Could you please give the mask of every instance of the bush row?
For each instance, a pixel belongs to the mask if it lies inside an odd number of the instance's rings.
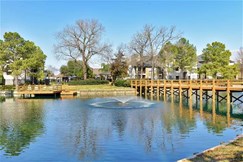
[[[96,85],[105,84],[109,84],[109,81],[105,80],[76,80],[68,82],[69,85]]]
[[[3,85],[4,84],[4,80],[2,75],[0,75],[0,85]]]
[[[15,86],[13,85],[0,85],[0,90],[14,90]]]
[[[116,85],[114,86],[123,87],[130,87],[131,85],[130,86],[130,81],[128,80],[124,80],[118,79],[120,80],[116,80],[114,84]]]
[[[4,96],[0,96],[0,102],[1,102],[5,101],[5,97]]]

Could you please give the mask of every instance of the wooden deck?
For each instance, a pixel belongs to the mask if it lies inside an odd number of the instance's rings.
[[[51,95],[60,94],[62,90],[62,86],[60,85],[47,86],[45,85],[26,85],[22,86],[18,86],[18,88],[17,93],[21,95]]]
[[[77,95],[77,91],[67,90],[62,90],[61,95],[70,95],[68,96],[72,95],[71,96]]]

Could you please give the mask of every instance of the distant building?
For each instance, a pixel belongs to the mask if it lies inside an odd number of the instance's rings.
[[[141,79],[139,78],[146,79],[151,79],[152,77],[152,61],[150,57],[146,56],[143,58],[143,62],[142,63],[139,59],[135,58],[131,61],[130,59],[128,71],[129,78],[134,79]],[[154,68],[154,79],[162,79],[162,72],[160,67],[156,66]]]
[[[3,72],[3,77],[5,85],[14,85],[14,77],[8,73],[7,72]]]
[[[95,78],[96,79],[107,80],[111,80],[111,73],[109,72],[103,72],[101,68],[93,68],[92,71],[93,69],[93,74]]]
[[[128,73],[130,78],[133,79],[141,79],[139,78],[147,79],[151,79],[152,77],[152,61],[150,57],[146,56],[144,56],[142,63],[139,59],[135,58],[131,61],[130,62]],[[175,69],[167,74],[168,78],[166,79],[196,79],[198,78],[198,74],[194,72],[184,71],[178,68],[175,68]],[[162,79],[166,78],[164,75],[164,69],[159,66],[158,65],[157,67],[155,62],[154,71],[154,79]],[[196,71],[196,67],[194,68],[195,70],[193,71]],[[156,62],[156,59],[155,60]]]

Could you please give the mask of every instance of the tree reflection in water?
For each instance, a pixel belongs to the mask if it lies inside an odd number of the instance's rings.
[[[43,114],[42,109],[43,105],[43,101],[39,100],[40,101],[36,101],[30,100],[32,101],[25,100],[14,102],[13,99],[7,99],[7,101],[1,104],[0,115],[0,150],[4,150],[7,156],[17,156],[26,148],[27,148],[30,143],[34,141],[36,137],[43,133],[44,129],[42,118]]]
[[[170,108],[158,108],[122,110],[120,109],[101,109],[97,108],[93,109],[85,108],[81,108],[77,111],[74,112],[70,111],[65,112],[66,116],[72,116],[72,120],[68,120],[67,127],[60,123],[58,125],[57,133],[65,147],[63,148],[68,148],[68,152],[73,155],[78,155],[80,160],[93,160],[97,159],[108,151],[106,147],[123,141],[128,141],[133,144],[140,145],[144,148],[145,152],[152,152],[154,148],[160,148],[160,150],[169,150],[173,151],[173,146],[180,141],[181,138],[185,138],[188,133],[196,127],[195,112],[193,111],[193,116],[191,119],[189,109],[182,108],[182,112],[177,105],[166,103],[163,105]]]
[[[96,160],[101,161],[123,159],[125,155],[131,158],[140,159],[136,156],[145,156],[140,158],[155,157],[162,156],[158,160],[163,156],[165,157],[176,156],[172,161],[177,158],[178,154],[193,154],[189,151],[194,151],[194,147],[191,142],[195,142],[201,144],[206,142],[198,140],[199,138],[206,138],[208,136],[221,134],[228,126],[230,118],[225,116],[216,115],[214,123],[212,114],[209,112],[204,112],[197,110],[188,108],[187,103],[167,102],[156,102],[153,107],[140,109],[123,109],[95,108],[90,105],[94,102],[99,102],[106,99],[96,98],[94,99],[53,100],[54,102],[49,103],[44,100],[20,100],[16,102],[5,102],[0,105],[0,147],[8,156],[17,156],[35,140],[35,138],[45,132],[43,139],[49,143],[44,143],[43,148],[35,148],[37,152],[42,152],[49,148],[53,148],[51,153],[45,157],[50,157],[54,160],[64,158],[71,160],[94,161]],[[64,153],[59,157],[53,157],[53,154],[60,153]],[[186,151],[182,153],[180,152],[184,146]],[[204,147],[209,146],[207,142]],[[202,137],[200,131],[204,133]],[[45,117],[45,123],[42,122]]]

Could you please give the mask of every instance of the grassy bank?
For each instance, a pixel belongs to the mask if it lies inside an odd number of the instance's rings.
[[[184,159],[180,161],[182,162],[196,162],[215,161],[222,161],[226,162],[237,161],[243,161],[243,135],[241,135],[241,136],[234,140],[234,141],[227,144],[223,144],[219,146],[212,149],[210,149],[190,159]]]

